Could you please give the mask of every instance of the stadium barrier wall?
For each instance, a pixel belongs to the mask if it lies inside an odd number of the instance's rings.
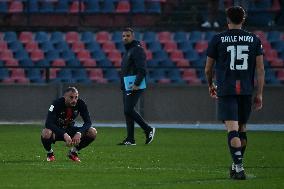
[[[151,122],[172,123],[194,123],[198,122],[205,123],[218,122],[216,119],[216,104],[215,100],[211,99],[208,94],[208,89],[206,85],[198,86],[162,85],[153,85],[148,87],[138,107],[146,120]],[[44,122],[49,106],[53,99],[62,95],[62,89],[68,86],[52,84],[43,84],[41,85],[0,85],[0,92],[1,96],[0,101],[1,106],[0,111],[0,122],[25,122],[29,121]],[[122,103],[122,97],[120,89],[117,84],[96,84],[92,85],[74,85],[79,89],[80,97],[87,102],[92,120],[100,122],[124,122]],[[253,112],[249,123],[284,123],[284,86],[266,86],[264,92],[264,102],[263,109],[258,113]]]

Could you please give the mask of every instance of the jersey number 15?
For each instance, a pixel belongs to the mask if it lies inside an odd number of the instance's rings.
[[[228,46],[227,48],[227,52],[230,52],[230,69],[233,70],[247,70],[248,68],[248,46],[246,45],[238,45],[236,46]],[[243,60],[242,64],[238,65],[235,64],[235,60]]]

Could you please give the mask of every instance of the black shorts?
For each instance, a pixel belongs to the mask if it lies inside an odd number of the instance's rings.
[[[71,128],[67,128],[65,131],[72,139],[76,133],[79,132],[80,128],[78,127],[69,127]],[[64,141],[64,137],[63,136],[59,136],[55,135],[55,141]],[[81,135],[85,134],[85,132],[80,134],[83,134]]]
[[[218,97],[218,107],[217,105],[218,113],[218,120],[225,121],[234,120],[232,121],[237,121],[241,124],[245,124],[248,120],[251,112],[252,100],[252,96],[250,95],[233,95],[229,96],[224,96]]]

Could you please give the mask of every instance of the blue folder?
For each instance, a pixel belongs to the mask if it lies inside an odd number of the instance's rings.
[[[133,76],[127,76],[123,78],[124,80],[125,90],[127,91],[131,91],[132,89],[131,90],[132,84],[133,86],[136,79],[136,75],[131,75]],[[140,88],[138,89],[145,89],[146,87],[146,82],[144,77],[143,79],[138,87]]]

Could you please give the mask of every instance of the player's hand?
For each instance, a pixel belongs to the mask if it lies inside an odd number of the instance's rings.
[[[217,86],[213,84],[209,86],[209,93],[212,98],[216,98],[217,100]]]
[[[258,111],[259,110],[262,108],[262,95],[258,95],[256,96],[255,96],[253,100],[253,104],[254,110]]]
[[[80,143],[81,137],[81,133],[79,132],[77,132],[72,139],[72,144],[74,145],[78,145]]]
[[[139,86],[135,85],[132,85],[131,89],[132,87],[132,90],[139,90]]]
[[[70,136],[66,133],[64,135],[64,141],[66,142],[66,146],[72,146],[72,140]]]

